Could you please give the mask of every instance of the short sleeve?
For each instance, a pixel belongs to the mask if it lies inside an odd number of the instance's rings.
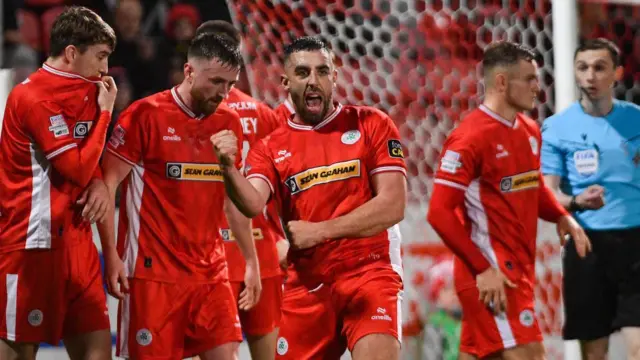
[[[406,167],[404,159],[404,153],[400,138],[399,131],[389,116],[377,110],[374,115],[365,120],[364,128],[367,133],[368,143],[370,149],[367,161],[368,163],[369,175],[384,172],[402,172],[406,177]]]
[[[137,165],[141,163],[143,154],[143,134],[140,116],[140,112],[133,109],[129,109],[121,114],[113,130],[107,146],[106,150],[132,165]]]
[[[445,142],[442,149],[441,156],[438,163],[434,182],[440,184],[456,188],[467,191],[466,190],[471,181],[479,176],[480,160],[480,152],[475,146],[472,138],[459,128],[452,132]]]
[[[57,103],[44,101],[34,104],[27,113],[23,123],[27,133],[44,153],[46,158],[49,160],[77,146],[70,131],[68,121],[73,119],[67,119],[63,113],[62,109]]]
[[[259,178],[267,182],[273,195],[275,193],[275,189],[274,185],[277,185],[278,181],[277,180],[278,176],[273,162],[266,145],[266,140],[259,140],[250,150],[246,160],[245,173],[247,179],[255,178]]]
[[[560,142],[556,134],[556,129],[548,123],[544,123],[542,127],[541,165],[541,170],[544,175],[557,175],[562,177],[566,177],[565,155],[560,145]]]

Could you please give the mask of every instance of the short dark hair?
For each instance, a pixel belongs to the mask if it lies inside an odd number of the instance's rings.
[[[516,65],[520,60],[531,61],[535,60],[536,56],[534,52],[529,48],[513,42],[501,41],[489,45],[484,51],[482,66],[484,74],[498,66],[509,66]]]
[[[49,56],[61,56],[67,46],[72,45],[78,48],[80,52],[86,51],[89,46],[101,44],[105,44],[109,46],[113,52],[116,45],[116,38],[114,30],[98,15],[88,8],[79,6],[73,6],[64,10],[54,21],[50,33],[50,37]]]
[[[239,46],[242,40],[242,37],[239,31],[230,23],[226,21],[222,20],[208,20],[200,25],[196,30],[195,37],[203,33],[213,33],[228,38],[228,40],[236,44],[236,46]]]
[[[621,53],[619,47],[613,42],[607,39],[603,38],[597,38],[595,39],[589,39],[585,40],[579,45],[574,54],[574,61],[578,54],[585,51],[594,50],[607,50],[610,55],[615,68],[621,65]]]
[[[203,58],[208,60],[217,59],[223,64],[235,68],[242,68],[243,64],[243,59],[238,47],[225,37],[213,33],[205,32],[196,36],[191,42],[188,51],[188,59],[195,58]]]
[[[330,48],[326,42],[321,38],[317,36],[304,36],[296,39],[291,43],[285,47],[284,52],[284,61],[286,62],[289,58],[291,54],[302,51],[320,51],[324,50],[331,54],[333,53]]]

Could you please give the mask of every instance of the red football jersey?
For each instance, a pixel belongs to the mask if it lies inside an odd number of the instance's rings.
[[[281,103],[281,104],[277,106],[274,110],[276,114],[282,123],[286,123],[286,121],[290,119],[293,114],[295,114],[295,110],[292,104],[287,100],[286,100]]]
[[[82,220],[80,215],[82,207],[75,204],[83,189],[67,181],[54,169],[49,161],[59,155],[80,145],[88,134],[92,125],[101,116],[97,100],[98,89],[96,84],[100,79],[88,79],[78,75],[57,70],[45,64],[21,84],[17,85],[10,93],[6,105],[0,140],[0,253],[23,249],[43,249],[60,247],[91,239],[90,224]],[[92,174],[96,169],[85,169]]]
[[[535,277],[534,267],[535,263],[539,188],[541,182],[540,167],[540,152],[541,136],[536,122],[519,113],[513,124],[482,105],[466,117],[450,135],[444,145],[440,162],[434,182],[466,191],[463,219],[470,237],[491,264],[498,267],[511,279],[525,280],[533,284]],[[456,257],[455,276],[457,289],[475,286],[475,277],[465,263]]]
[[[134,167],[123,184],[118,239],[118,249],[125,263],[125,268],[129,277],[166,282],[214,282],[227,277],[224,248],[219,230],[224,218],[223,206],[225,195],[222,170],[210,140],[211,135],[223,130],[231,130],[241,139],[241,125],[237,114],[224,104],[220,105],[215,113],[206,117],[198,117],[187,107],[174,88],[134,102],[120,117],[106,149]],[[237,167],[241,168],[241,160],[238,156]]]
[[[274,112],[266,105],[237,89],[233,87],[226,101],[227,105],[239,114],[243,132],[243,159],[245,159],[250,146],[258,140],[263,138],[282,124]],[[275,204],[272,200],[265,208],[263,214],[257,216],[252,219],[252,227],[258,256],[260,263],[261,277],[266,278],[281,274],[275,242],[284,237],[280,220]],[[229,271],[229,280],[234,281],[244,281],[245,261],[225,218],[221,229],[225,243],[225,249]]]
[[[302,220],[316,222],[328,220],[345,215],[373,198],[372,177],[375,173],[391,171],[406,174],[398,130],[389,117],[383,113],[370,107],[344,106],[338,104],[334,112],[316,126],[301,125],[290,120],[252,148],[246,162],[247,177],[264,179],[271,186],[273,200],[277,202],[284,225],[290,220]],[[399,227],[395,226],[374,236],[356,239],[333,239],[313,248],[300,251],[290,250],[289,258],[300,278],[331,281],[342,272],[357,269],[366,270],[369,264],[385,261],[395,270],[401,274]]]

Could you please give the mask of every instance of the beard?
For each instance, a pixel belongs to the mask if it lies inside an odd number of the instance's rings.
[[[320,111],[310,111],[307,105],[304,92],[303,94],[291,92],[291,96],[296,112],[300,117],[304,123],[311,125],[316,125],[324,120],[329,110],[332,100],[332,95],[326,96],[322,95],[322,102]]]
[[[196,112],[196,115],[201,114],[207,116],[213,114],[216,110],[218,106],[224,99],[220,96],[213,98],[205,98],[203,94],[199,91],[193,88],[192,88],[190,92],[193,102],[194,111]]]

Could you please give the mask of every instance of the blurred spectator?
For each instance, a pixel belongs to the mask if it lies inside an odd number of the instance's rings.
[[[22,40],[20,34],[18,25],[16,0],[4,0],[2,3],[2,15],[3,37],[2,42],[4,59],[0,59],[3,66],[7,66],[8,57],[16,48]]]
[[[140,0],[122,0],[116,5],[114,26],[118,40],[115,50],[109,60],[111,67],[123,67],[130,76],[130,81],[134,98],[141,98],[151,93],[163,90],[166,86],[166,81],[157,75],[162,71],[156,58],[156,50],[152,40],[141,33],[141,26],[143,11]]]
[[[199,13],[197,8],[192,5],[186,4],[175,4],[169,11],[165,28],[165,36],[160,44],[157,59],[161,62],[164,69],[163,74],[168,74],[167,80],[171,86],[179,84],[183,79],[183,66],[186,60],[189,44],[195,33],[195,31],[201,22]]]
[[[38,69],[40,65],[40,59],[38,53],[32,48],[26,45],[20,44],[13,48],[6,63],[7,67],[13,68],[14,72],[13,77],[13,84],[15,85],[21,83],[32,73]]]

